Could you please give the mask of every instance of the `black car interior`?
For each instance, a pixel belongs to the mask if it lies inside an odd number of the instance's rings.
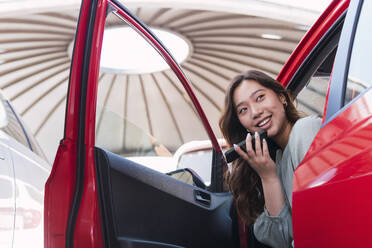
[[[97,178],[99,189],[99,198],[102,220],[104,243],[106,247],[239,247],[239,236],[236,230],[237,223],[232,219],[236,217],[230,193],[213,193],[192,185],[188,184],[119,156],[96,147],[95,151]]]

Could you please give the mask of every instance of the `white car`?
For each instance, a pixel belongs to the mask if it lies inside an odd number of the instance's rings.
[[[43,218],[44,214],[43,209],[44,187],[46,181],[51,171],[51,166],[46,159],[35,139],[22,122],[10,103],[0,92],[0,247],[28,247],[32,244],[33,247],[43,247]]]
[[[199,140],[186,143],[178,148],[174,155],[174,159],[177,169],[181,169],[186,168],[193,170],[202,180],[205,185],[209,186],[211,181],[212,161],[212,156],[213,148],[210,140]],[[227,149],[227,142],[223,139],[217,139],[223,151]]]

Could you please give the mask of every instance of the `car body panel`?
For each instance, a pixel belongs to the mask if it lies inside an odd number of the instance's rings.
[[[349,103],[343,106],[349,64],[355,31],[355,24],[358,20],[362,1],[352,1],[341,37],[333,71],[334,75],[332,79],[328,97],[328,104],[333,106],[332,112],[315,138],[306,156],[295,172],[293,190],[293,219],[295,247],[370,247],[372,243],[369,228],[372,219],[369,214],[372,204],[368,197],[371,193],[372,149],[372,101],[372,94],[371,87],[367,88]]]
[[[14,233],[15,223],[15,197],[16,193],[15,188],[14,171],[13,164],[11,160],[9,149],[3,145],[4,139],[8,139],[7,138],[6,134],[1,131],[0,132],[0,180],[2,187],[0,187],[0,241],[0,245],[4,247],[12,247]]]
[[[368,212],[372,207],[372,203],[368,197],[372,192],[371,182],[372,160],[372,120],[371,116],[372,110],[372,91],[370,90],[339,115],[320,130],[309,150],[308,155],[295,172],[293,191],[293,220],[295,245],[301,247],[336,247],[369,247],[372,243],[372,239],[370,235],[369,226],[372,220]]]
[[[21,120],[9,101],[0,90],[0,180],[1,184],[0,189],[0,246],[13,248],[24,247],[32,243],[38,247],[43,247],[43,225],[44,207],[43,203],[44,191],[44,185],[50,173],[51,167],[47,162],[35,139]]]
[[[44,247],[65,247],[65,235],[70,208],[74,191],[76,172],[74,164],[76,163],[76,152],[72,153],[71,151],[76,151],[76,143],[72,143],[71,141],[65,140],[59,146],[56,155],[52,170],[45,186],[45,191],[44,206],[45,210],[44,215]],[[56,194],[60,200],[51,200],[53,194]]]
[[[307,157],[295,172],[293,190],[293,220],[295,245],[301,247],[338,247],[342,246],[365,247],[372,243],[369,227],[372,220],[368,210],[372,208],[372,203],[368,197],[372,192],[371,184],[372,158],[372,144],[371,140],[372,132],[371,126],[372,122],[371,116],[372,106],[372,91],[370,91],[321,129],[313,142]]]
[[[25,247],[31,240],[36,247],[43,247],[43,225],[44,207],[43,203],[44,193],[44,185],[50,173],[50,165],[28,149],[10,137],[7,143],[11,156],[11,160],[14,167],[15,182],[16,192],[17,192],[15,201],[16,205],[15,228],[13,243],[13,248]]]
[[[44,207],[43,203],[44,191],[44,185],[50,173],[51,167],[48,163],[32,151],[30,144],[25,141],[26,137],[30,135],[23,127],[19,119],[15,117],[16,113],[5,111],[5,108],[1,108],[0,111],[8,116],[9,121],[2,123],[0,133],[0,179],[1,183],[0,192],[0,226],[0,241],[1,247],[11,247],[15,248],[27,246],[31,242],[38,247],[43,247],[43,225]],[[10,104],[2,95],[0,104]],[[22,139],[27,143],[21,144],[19,139]],[[9,116],[10,112],[13,116]]]

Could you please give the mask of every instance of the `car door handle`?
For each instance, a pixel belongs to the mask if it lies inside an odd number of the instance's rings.
[[[194,191],[195,201],[205,206],[210,206],[211,202],[211,196],[210,194],[203,191],[197,190]]]

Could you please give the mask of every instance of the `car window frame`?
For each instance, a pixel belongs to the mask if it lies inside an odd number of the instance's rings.
[[[347,77],[348,77],[350,61],[353,48],[353,45],[359,19],[364,0],[351,0],[345,20],[344,26],[342,30],[340,39],[339,43],[339,47],[337,51],[333,68],[329,91],[326,105],[325,121],[323,125],[324,126],[336,117],[346,109],[357,99],[362,96],[368,91],[364,91],[347,104],[344,106],[344,100],[345,92],[347,85]]]
[[[299,67],[289,82],[286,88],[290,90],[293,98],[296,98],[299,93],[305,88],[316,71],[328,57],[332,53],[334,49],[337,49],[340,38],[340,34],[343,26],[346,14],[346,10],[334,23],[313,48],[311,51]],[[323,54],[327,54],[324,56],[318,56]]]
[[[153,47],[163,58],[170,68],[175,74],[189,97],[201,121],[211,143],[213,148],[212,162],[211,181],[208,191],[215,193],[223,192],[223,173],[227,166],[220,145],[217,140],[217,137],[211,127],[210,122],[203,109],[191,86],[190,81],[182,67],[174,58],[171,52],[164,46],[162,41],[138,18],[118,0],[109,0],[106,15],[110,12],[118,12],[120,18],[126,23],[143,38],[149,42],[149,45]]]

